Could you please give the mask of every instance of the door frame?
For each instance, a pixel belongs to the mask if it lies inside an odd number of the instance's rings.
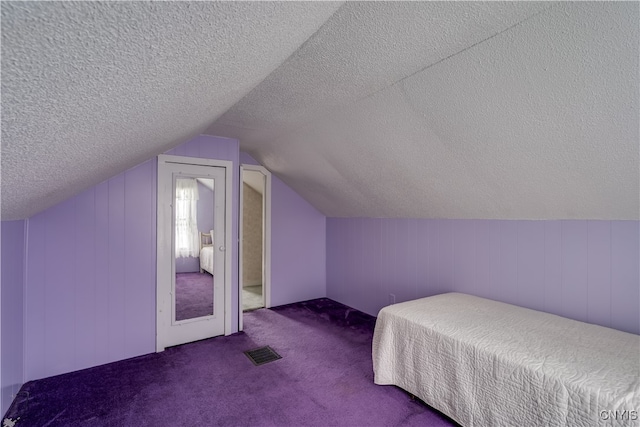
[[[225,267],[224,288],[224,336],[232,333],[231,312],[232,276],[232,237],[233,161],[168,155],[158,155],[157,164],[178,164],[225,168],[225,220],[224,263]],[[163,318],[159,313],[162,303],[160,289],[160,280],[166,272],[166,265],[172,265],[174,250],[166,250],[167,246],[172,249],[172,217],[165,218],[164,211],[161,207],[161,202],[167,198],[171,199],[173,195],[173,189],[169,190],[171,194],[167,196],[166,192],[161,195],[160,180],[158,175],[156,205],[157,221],[156,257],[156,352],[164,351],[165,347],[160,341],[159,331],[163,323]],[[158,166],[157,173],[161,170]],[[167,227],[167,220],[170,225]]]
[[[240,164],[240,189],[239,212],[239,281],[238,314],[239,312],[238,327],[239,332],[243,330],[243,304],[242,300],[243,278],[242,272],[243,268],[243,207],[243,175],[244,171],[254,171],[262,173],[265,177],[265,185],[263,197],[263,249],[262,253],[263,257],[262,261],[263,287],[263,299],[265,308],[271,308],[271,199],[272,177],[271,172],[264,167],[258,165]]]

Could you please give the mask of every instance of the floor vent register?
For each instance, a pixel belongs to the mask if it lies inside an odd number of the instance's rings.
[[[269,346],[265,346],[256,349],[245,351],[244,354],[252,361],[254,365],[259,366],[276,360],[281,359],[281,356],[277,353]]]

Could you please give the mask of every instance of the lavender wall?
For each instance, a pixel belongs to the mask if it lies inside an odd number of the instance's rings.
[[[272,252],[271,261],[271,304],[274,306],[326,296],[326,218],[278,178],[273,176],[272,181],[271,234],[272,238],[271,247]]]
[[[155,352],[156,188],[157,171],[156,160],[152,159],[31,218],[27,222],[25,357],[25,380],[31,380],[149,353]],[[200,136],[172,150],[168,154],[229,160],[234,164],[234,181],[232,234],[233,248],[232,281],[233,319],[237,318],[237,278],[238,145],[237,140]]]
[[[464,292],[638,334],[640,330],[640,223],[636,221],[522,221],[488,220],[352,219],[328,218],[327,223],[327,296],[331,298],[374,315],[384,306],[389,304],[389,294],[395,294],[398,302],[450,291]]]
[[[274,306],[326,296],[326,217],[319,212],[277,177],[272,174],[271,243],[271,302]],[[259,165],[248,153],[240,153],[241,164]]]
[[[156,160],[150,160],[37,215],[28,220],[27,248],[25,377],[28,381],[152,352],[155,348],[155,254]]]
[[[1,272],[0,276],[1,284],[1,344],[1,407],[0,414],[6,413],[15,395],[24,381],[23,375],[24,341],[24,298],[23,294],[24,264],[24,241],[25,221],[2,221],[1,226]]]
[[[197,220],[198,230],[201,232],[208,232],[213,229],[214,220],[213,211],[213,201],[214,195],[213,191],[198,181],[197,183],[199,200],[197,204]],[[192,272],[198,272],[200,267],[199,262],[199,258],[195,257],[187,257],[185,258],[176,258],[175,263],[175,268],[177,273]]]

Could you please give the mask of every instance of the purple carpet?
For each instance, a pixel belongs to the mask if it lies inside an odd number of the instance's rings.
[[[393,386],[378,386],[373,383],[371,352],[374,318],[327,299],[320,299],[269,309],[261,309],[245,314],[245,332],[201,341],[169,349],[162,353],[149,355],[27,383],[6,416],[20,419],[16,426],[350,426],[451,426],[455,423]],[[255,367],[243,351],[270,345],[283,359]]]
[[[195,318],[213,314],[213,276],[208,273],[176,273],[176,320],[181,320]]]

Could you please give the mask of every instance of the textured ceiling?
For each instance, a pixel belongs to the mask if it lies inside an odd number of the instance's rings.
[[[378,91],[426,67],[461,51],[519,22],[550,5],[542,3],[530,3],[452,2],[357,2],[344,4],[320,30],[282,65],[251,92],[220,118],[219,123],[259,129],[299,122],[329,108],[358,100]]]
[[[242,148],[284,180],[328,216],[539,219],[640,219],[638,69],[638,3],[599,2],[581,3],[450,3],[391,3],[345,4],[301,49],[209,128],[208,132],[240,138]]]
[[[266,77],[314,33],[338,7],[341,3],[254,2],[2,2],[2,156],[1,163],[2,219],[24,218],[38,212],[198,134]]]
[[[202,132],[239,138],[242,147],[328,216],[483,218],[533,218],[639,219],[640,205],[638,73],[638,3],[476,2],[392,2],[304,3],[296,2],[2,3],[2,219],[25,218]]]

